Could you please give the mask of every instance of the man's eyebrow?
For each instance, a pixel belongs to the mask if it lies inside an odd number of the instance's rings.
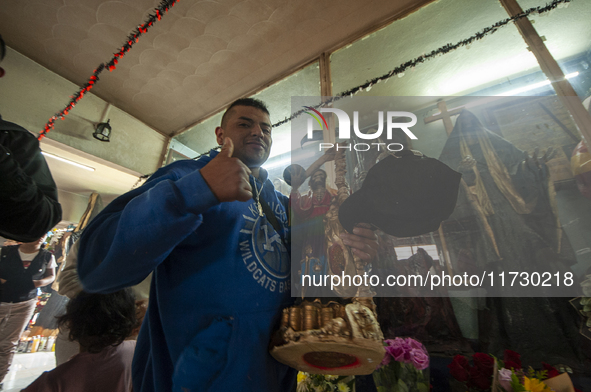
[[[247,121],[251,123],[252,123],[256,122],[254,120],[250,118],[245,116],[240,116],[239,119]],[[271,124],[265,122],[261,122],[261,124],[270,127],[272,127]]]

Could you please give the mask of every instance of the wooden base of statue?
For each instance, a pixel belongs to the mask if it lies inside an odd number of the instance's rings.
[[[334,302],[322,305],[318,299],[314,302],[305,301],[299,305],[284,309],[281,326],[276,335],[270,352],[275,359],[298,370],[314,374],[345,375],[369,375],[376,369],[384,357],[383,335],[376,319],[372,298],[354,298],[352,302],[345,305]]]

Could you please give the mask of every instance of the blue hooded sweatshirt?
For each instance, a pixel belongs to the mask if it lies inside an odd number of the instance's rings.
[[[149,305],[138,339],[133,365],[133,387],[135,392],[196,391],[290,391],[295,383],[295,371],[272,358],[268,352],[271,335],[277,326],[283,308],[291,304],[289,244],[283,240],[289,238],[287,213],[288,198],[275,191],[270,180],[257,181],[256,186],[282,226],[281,233],[277,233],[265,216],[260,216],[254,200],[219,203],[198,170],[218,154],[213,151],[198,160],[178,161],[158,170],[144,185],[121,196],[108,205],[86,228],[80,240],[78,271],[86,291],[109,293],[140,282],[153,270]],[[261,168],[262,177],[267,173]]]

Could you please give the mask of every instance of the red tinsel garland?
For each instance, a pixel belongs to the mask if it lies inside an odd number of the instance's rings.
[[[87,83],[76,93],[72,96],[70,101],[66,107],[61,111],[52,116],[46,124],[37,139],[41,140],[48,132],[54,128],[55,122],[58,118],[63,120],[66,115],[68,115],[69,111],[75,107],[76,103],[82,99],[85,93],[89,91],[99,79],[98,75],[105,69],[111,71],[115,69],[119,59],[123,57],[139,39],[142,34],[146,33],[156,20],[160,20],[165,13],[179,0],[163,0],[155,10],[155,13],[150,14],[146,22],[140,25],[128,36],[125,44],[121,47],[119,51],[115,53],[109,62],[100,64],[93,72]]]

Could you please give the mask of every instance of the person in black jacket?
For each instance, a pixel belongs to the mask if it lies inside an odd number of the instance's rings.
[[[5,121],[0,117],[0,236],[22,242],[33,242],[45,234],[61,220],[62,214],[61,206],[58,201],[57,187],[39,147],[39,143],[35,136],[19,125]],[[4,42],[0,35],[0,62],[3,58],[6,50]],[[0,77],[4,75],[4,70],[0,67]]]

